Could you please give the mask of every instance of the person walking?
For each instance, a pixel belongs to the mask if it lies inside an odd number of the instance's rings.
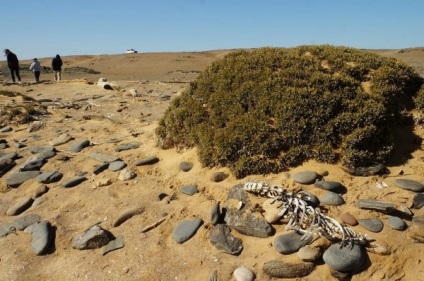
[[[55,81],[60,81],[61,79],[61,72],[63,63],[61,58],[58,53],[55,58],[53,58],[52,62],[52,66],[54,74]]]
[[[40,62],[36,59],[38,58],[34,58],[32,63],[29,68],[29,69],[33,71],[36,83],[39,83],[40,73],[40,68],[41,70]]]
[[[10,70],[13,83],[15,83],[15,73],[18,80],[19,84],[21,84],[21,78],[19,72],[19,62],[17,56],[8,49],[6,49],[4,50],[6,57],[7,55],[7,60],[8,66]]]

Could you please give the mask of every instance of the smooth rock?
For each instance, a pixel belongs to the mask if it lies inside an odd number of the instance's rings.
[[[109,163],[102,163],[100,164],[95,166],[93,170],[93,174],[97,175],[109,168]]]
[[[313,262],[317,260],[321,257],[321,252],[319,248],[313,247],[309,245],[306,245],[299,249],[297,253],[298,257],[303,261],[308,262]]]
[[[424,193],[418,193],[416,194],[415,194],[413,199],[413,203],[411,207],[411,208],[415,209],[419,209],[423,207],[424,205]]]
[[[315,208],[319,206],[320,205],[320,201],[317,196],[316,196],[312,193],[308,191],[304,191],[302,192],[308,196],[304,198],[305,202],[307,202],[309,206],[310,205]]]
[[[13,160],[17,159],[19,155],[15,152],[13,152],[5,154],[0,157],[0,161],[2,160],[6,160],[8,159]]]
[[[117,161],[111,162],[108,167],[109,170],[114,172],[119,171],[126,167],[128,165],[123,161],[119,160]]]
[[[62,187],[67,188],[69,188],[74,187],[87,180],[87,178],[83,176],[77,176],[73,178],[66,181],[62,183]]]
[[[393,216],[389,216],[388,219],[388,225],[392,228],[396,230],[405,230],[407,226],[406,224],[401,218]]]
[[[273,232],[272,226],[261,216],[251,213],[247,213],[243,211],[233,208],[228,209],[224,219],[227,225],[241,233],[245,235],[257,237],[264,238],[271,236]]]
[[[221,222],[222,218],[222,216],[220,208],[220,204],[219,202],[215,204],[214,205],[211,210],[211,224],[214,225],[215,225]]]
[[[361,209],[372,210],[373,210],[385,213],[391,213],[395,211],[396,211],[396,207],[394,204],[387,202],[371,199],[359,199],[355,201],[356,208],[357,207]]]
[[[108,244],[110,240],[110,235],[102,228],[98,225],[94,225],[82,233],[73,238],[72,243],[72,247],[75,249],[83,250],[88,249],[94,249],[102,247]]]
[[[18,230],[23,230],[27,227],[33,224],[41,221],[41,217],[37,214],[30,214],[17,218],[13,223],[14,227]]]
[[[52,146],[35,146],[30,148],[30,152],[33,154],[37,154],[50,151],[55,151],[55,148]]]
[[[283,254],[290,254],[298,251],[298,250],[306,245],[312,241],[312,236],[305,240],[301,240],[301,239],[303,235],[298,233],[294,231],[292,231],[276,237],[273,244],[276,251]]]
[[[323,257],[324,262],[334,269],[341,272],[350,272],[359,269],[363,264],[366,259],[366,252],[363,247],[357,244],[353,244],[353,246],[347,246],[341,247],[340,243],[336,243],[332,245],[324,252]]]
[[[346,223],[347,225],[354,226],[358,225],[358,221],[357,220],[353,215],[348,212],[344,213],[343,213],[340,218],[342,222]]]
[[[122,181],[127,181],[132,179],[136,177],[137,176],[136,173],[131,170],[127,168],[125,168],[119,171],[118,179]]]
[[[34,200],[30,197],[24,197],[19,200],[12,206],[7,210],[6,214],[9,216],[13,216],[21,214],[23,212],[29,208],[32,204]]]
[[[414,180],[406,179],[396,179],[394,183],[395,183],[396,186],[403,189],[412,191],[416,192],[420,192],[424,191],[424,185]]]
[[[360,219],[359,218],[358,223],[368,230],[372,232],[378,233],[378,232],[382,231],[382,230],[384,226],[383,222],[380,219],[376,218],[370,218],[366,219]]]
[[[57,182],[61,180],[63,176],[63,174],[57,171],[47,171],[49,172],[44,172],[36,177],[36,179],[38,182],[47,184]]]
[[[114,149],[116,150],[114,151],[119,152],[127,150],[135,149],[140,147],[140,143],[125,143],[121,144]]]
[[[4,159],[0,160],[0,177],[1,177],[11,170],[16,164],[14,160],[12,159]]]
[[[23,183],[29,180],[37,177],[40,173],[40,171],[25,171],[21,172],[15,172],[9,175],[6,179],[6,185],[12,187],[17,187]]]
[[[185,194],[190,196],[194,195],[194,194],[199,192],[196,184],[192,185],[189,185],[181,187],[180,191]]]
[[[300,278],[308,275],[312,272],[316,265],[312,263],[291,263],[285,262],[278,260],[273,260],[268,262],[264,263],[263,268],[264,273],[271,277],[278,278]]]
[[[319,176],[316,172],[312,171],[304,171],[296,173],[293,176],[293,180],[298,183],[302,184],[306,184],[306,185],[315,183],[315,182],[319,177]]]
[[[71,146],[69,149],[70,152],[76,153],[80,152],[85,148],[91,145],[89,140],[82,140],[77,142],[72,145]]]
[[[29,161],[24,164],[19,170],[22,172],[27,171],[36,171],[40,170],[43,165],[44,165],[46,161],[42,159],[36,159]]]
[[[42,255],[46,253],[50,247],[53,242],[53,230],[49,222],[47,221],[41,221],[35,225],[32,231],[32,239],[31,248],[33,252],[37,255]]]
[[[112,223],[113,227],[117,227],[129,219],[136,215],[140,214],[144,212],[145,208],[140,206],[136,206],[127,209],[120,213],[117,217]]]
[[[51,141],[50,140],[49,145],[54,146],[58,146],[66,143],[73,139],[74,138],[67,133],[63,133]]]
[[[119,158],[115,156],[105,154],[101,153],[91,153],[90,152],[89,157],[99,162],[108,163],[110,163],[119,160]]]
[[[255,280],[256,276],[253,272],[245,267],[241,266],[242,267],[238,267],[233,273],[233,276],[236,281],[251,281]]]
[[[159,162],[159,158],[155,156],[149,156],[151,157],[147,157],[137,161],[135,164],[135,166],[139,166],[150,165],[155,164]]]
[[[333,181],[329,181],[319,180],[314,183],[314,186],[318,187],[318,188],[330,191],[336,191],[344,187],[343,186],[340,182]]]
[[[229,175],[223,172],[216,172],[212,174],[210,178],[212,180],[210,181],[216,182],[220,182],[226,179]]]
[[[174,229],[173,234],[173,238],[177,243],[181,244],[185,242],[194,236],[199,228],[203,223],[202,219],[196,218],[195,219],[187,220],[179,222]]]
[[[212,245],[213,245],[219,250],[232,255],[239,255],[243,248],[242,240],[233,236],[231,233],[230,227],[224,224],[219,224],[213,226],[210,231],[209,235],[209,239]]]
[[[0,133],[9,132],[13,130],[12,127],[8,126],[5,126],[0,129]]]
[[[123,236],[119,236],[115,239],[110,241],[105,247],[102,254],[104,255],[112,251],[123,248],[125,245]]]
[[[185,172],[187,172],[191,170],[193,166],[194,165],[190,162],[181,162],[179,165],[179,169]]]
[[[54,151],[44,151],[46,152],[42,152],[37,155],[37,159],[42,160],[47,160],[54,157],[55,155],[56,157],[56,152]]]
[[[324,195],[319,198],[321,204],[324,205],[335,206],[339,206],[345,203],[345,202],[342,196],[336,193],[329,191],[327,191]]]

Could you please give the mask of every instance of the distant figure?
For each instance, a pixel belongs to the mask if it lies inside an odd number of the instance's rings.
[[[52,64],[53,71],[54,73],[55,81],[60,81],[61,79],[61,72],[63,63],[58,53],[54,59],[53,57]]]
[[[21,78],[19,72],[19,62],[17,56],[8,49],[6,49],[4,50],[6,57],[7,55],[7,60],[8,66],[10,70],[13,83],[15,83],[15,73],[17,78],[18,78],[19,84],[21,84]]]
[[[36,59],[38,58],[34,58],[32,63],[29,68],[29,69],[33,71],[36,83],[39,83],[40,73],[40,62]]]

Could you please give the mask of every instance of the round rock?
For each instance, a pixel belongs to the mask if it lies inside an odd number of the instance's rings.
[[[389,216],[388,219],[388,225],[392,228],[396,230],[405,230],[407,226],[406,224],[401,218],[393,216]]]
[[[31,248],[33,252],[37,255],[41,255],[46,253],[48,250],[53,241],[53,236],[52,231],[53,231],[48,221],[41,221],[35,225],[32,231],[32,241]]]
[[[187,195],[190,195],[191,196],[199,192],[198,191],[197,185],[193,184],[195,185],[189,185],[181,187],[181,192]]]
[[[298,278],[303,277],[308,275],[312,272],[315,267],[315,263],[289,263],[278,260],[274,260],[267,262],[263,265],[263,269],[264,273],[271,277],[278,278]]]
[[[293,180],[298,183],[303,184],[311,184],[315,183],[315,182],[319,176],[316,172],[312,171],[304,171],[296,173],[293,176]]]
[[[380,219],[376,218],[370,218],[366,219],[360,219],[359,218],[358,223],[368,230],[372,232],[378,233],[378,232],[382,231],[382,230],[384,226],[383,222]]]
[[[312,237],[306,240],[301,240],[301,239],[303,235],[296,232],[290,232],[276,237],[274,241],[274,248],[275,248],[277,252],[284,254],[290,254],[296,252],[302,247],[311,242],[312,238]]]
[[[344,213],[343,213],[340,218],[342,221],[343,222],[347,224],[348,225],[353,226],[358,225],[358,221],[357,220],[353,215],[348,212]]]
[[[415,194],[415,195],[413,199],[413,203],[411,207],[411,208],[415,209],[419,209],[423,207],[424,205],[424,193],[419,193]]]
[[[395,181],[395,185],[403,189],[404,189],[416,192],[420,192],[424,190],[424,185],[419,182],[413,180],[407,179],[396,179]]]
[[[202,219],[196,218],[195,219],[182,221],[177,224],[173,232],[173,237],[176,242],[180,244],[184,243],[185,242],[195,235],[198,229],[203,223]]]
[[[336,193],[329,191],[327,191],[323,196],[319,198],[320,202],[324,205],[337,206],[344,204],[345,202],[342,196]]]
[[[330,190],[328,191],[333,191],[341,189],[343,186],[340,182],[332,181],[325,181],[321,180],[323,181],[316,181],[314,185],[315,186],[321,189]]]
[[[255,274],[251,271],[245,267],[242,266],[242,267],[237,268],[233,273],[234,279],[237,281],[251,281],[255,280]]]
[[[366,252],[362,246],[355,244],[352,247],[348,246],[341,247],[343,246],[339,243],[337,243],[332,245],[324,252],[323,257],[324,262],[330,266],[331,268],[341,272],[349,272],[360,268],[364,262],[366,258]]]
[[[193,166],[194,165],[190,162],[181,162],[179,165],[179,169],[185,172],[187,172],[191,170]]]
[[[321,257],[321,253],[320,249],[307,245],[299,249],[298,253],[297,251],[298,256],[302,261],[309,262],[313,262],[320,258]]]
[[[118,161],[111,162],[108,167],[109,170],[114,172],[119,171],[126,167],[128,165],[123,161],[118,160]]]

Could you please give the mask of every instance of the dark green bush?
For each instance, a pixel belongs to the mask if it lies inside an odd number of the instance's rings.
[[[266,48],[236,51],[213,63],[191,84],[189,89],[173,101],[160,121],[156,132],[162,147],[188,147],[197,146],[202,164],[206,166],[228,166],[238,178],[251,174],[276,173],[300,164],[310,159],[328,163],[336,163],[341,160],[344,165],[354,167],[385,161],[393,148],[393,142],[390,129],[402,112],[413,104],[413,97],[422,85],[422,80],[413,69],[395,60],[357,49],[324,45],[320,46],[302,46],[290,49]],[[417,96],[415,103],[424,99]]]

